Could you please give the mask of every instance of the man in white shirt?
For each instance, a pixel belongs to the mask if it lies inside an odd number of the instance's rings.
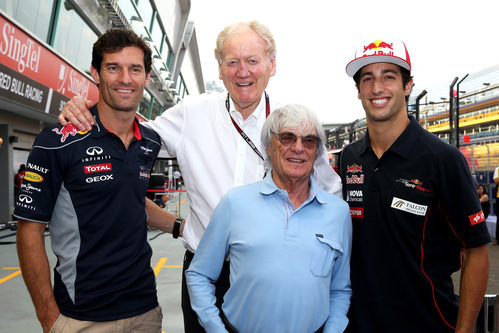
[[[145,124],[160,135],[163,145],[169,157],[176,157],[185,183],[190,205],[190,213],[184,225],[180,223],[176,217],[161,210],[149,201],[146,206],[149,218],[148,222],[151,226],[171,223],[173,237],[177,238],[180,234],[186,250],[183,272],[188,268],[214,209],[223,195],[233,187],[251,183],[262,179],[265,173],[260,141],[261,129],[269,112],[275,109],[276,103],[264,92],[269,80],[276,72],[276,51],[274,39],[267,27],[255,21],[235,23],[226,27],[218,36],[215,56],[219,64],[219,75],[228,93],[204,94],[197,96],[187,96],[182,102],[164,112],[161,116]],[[72,101],[67,103],[59,119],[64,125],[68,120],[81,129],[90,128],[93,120],[83,109],[94,104],[76,96]],[[314,168],[314,177],[320,187],[331,193],[341,195],[341,180],[329,165],[326,154],[317,158]],[[198,322],[196,314],[191,307],[183,273],[182,290],[182,304],[185,332],[204,332]],[[216,284],[217,306],[221,305],[225,293],[229,285],[228,263],[223,269]]]

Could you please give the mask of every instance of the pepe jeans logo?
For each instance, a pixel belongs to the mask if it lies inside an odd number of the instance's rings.
[[[413,214],[421,216],[425,216],[427,211],[428,206],[424,205],[417,204],[406,200],[395,197],[393,197],[391,207],[400,210]]]

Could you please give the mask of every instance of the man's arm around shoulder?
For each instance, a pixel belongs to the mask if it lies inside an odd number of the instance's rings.
[[[488,244],[476,247],[462,249],[463,258],[463,262],[461,270],[460,289],[460,299],[457,324],[456,327],[456,333],[471,333],[481,307],[486,289],[489,270],[489,263]]]
[[[35,307],[37,316],[42,326],[44,332],[48,332],[58,318],[60,312],[55,300],[50,277],[50,268],[45,249],[44,231],[46,224],[19,220],[17,234],[17,250],[23,277]]]

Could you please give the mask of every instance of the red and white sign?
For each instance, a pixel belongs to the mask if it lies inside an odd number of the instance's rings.
[[[84,75],[63,60],[47,47],[33,38],[13,23],[0,13],[0,63],[70,98],[76,95],[94,101],[98,101],[98,88],[93,82]]]
[[[353,218],[358,218],[363,219],[363,208],[361,207],[350,207],[350,211],[352,219]]]
[[[470,215],[469,218],[471,225],[475,225],[484,221],[485,221],[485,217],[483,211],[481,211],[475,214]]]

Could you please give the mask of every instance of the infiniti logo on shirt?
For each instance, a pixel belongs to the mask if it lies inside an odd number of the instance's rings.
[[[96,146],[92,146],[92,147],[87,148],[86,153],[91,156],[98,155],[102,154],[103,153],[103,149],[100,147]]]
[[[29,196],[24,194],[20,194],[22,195],[19,195],[19,201],[24,203],[28,204],[33,202],[33,199]]]

